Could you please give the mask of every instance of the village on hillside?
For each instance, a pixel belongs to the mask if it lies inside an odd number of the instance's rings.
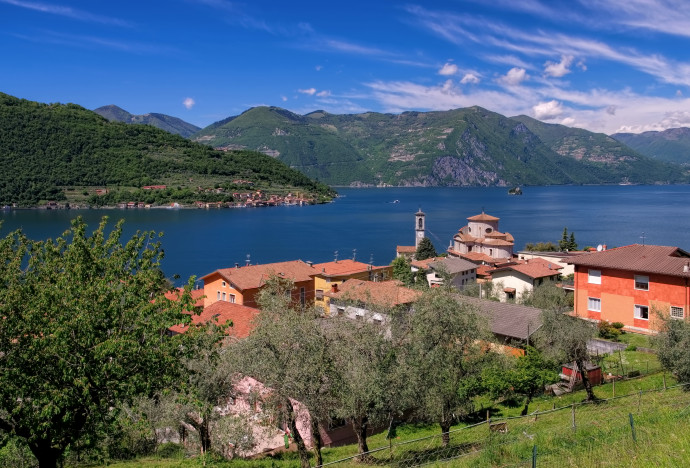
[[[513,356],[524,355],[534,334],[542,327],[542,310],[522,304],[522,299],[544,284],[560,288],[571,298],[572,307],[566,313],[585,322],[612,324],[628,333],[653,334],[660,330],[662,318],[651,312],[659,311],[669,319],[685,319],[690,305],[690,253],[675,247],[636,244],[609,249],[602,245],[595,250],[515,251],[515,240],[511,234],[500,230],[498,218],[483,212],[467,218],[467,224],[459,228],[442,255],[428,255],[428,248],[435,250],[425,235],[426,215],[420,209],[414,217],[414,245],[395,247],[396,257],[391,265],[377,266],[350,259],[340,259],[316,264],[299,260],[265,264],[223,265],[201,277],[202,287],[191,292],[197,307],[190,324],[171,327],[169,334],[183,334],[193,325],[213,321],[220,325],[229,323],[226,333],[233,340],[243,340],[251,334],[260,313],[257,297],[272,276],[289,280],[293,288],[288,294],[293,304],[303,307],[316,306],[324,319],[343,317],[380,326],[389,337],[393,319],[388,311],[413,312],[424,288],[448,287],[457,293],[458,301],[468,304],[489,324],[491,337],[487,346]],[[223,410],[226,414],[253,415],[255,422],[260,411],[255,394],[270,394],[270,388],[250,377],[245,377],[236,386],[231,400]],[[282,424],[257,424],[252,428],[256,445],[241,455],[248,456],[291,446],[290,428]],[[318,428],[321,446],[336,446],[357,441],[352,426],[343,421]],[[564,362],[561,375],[563,381],[551,388],[556,395],[582,385],[582,370],[572,363]],[[308,413],[294,400],[295,409],[303,416],[297,418],[297,427],[307,447],[315,443]],[[598,366],[588,362],[584,374],[593,386],[616,376],[604,375]],[[181,292],[171,291],[167,296],[174,300]],[[181,442],[178,436],[170,435],[170,441]]]

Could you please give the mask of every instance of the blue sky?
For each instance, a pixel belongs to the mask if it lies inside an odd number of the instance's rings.
[[[334,113],[389,112],[442,110],[477,105],[508,116],[526,114],[543,121],[580,127],[599,132],[660,130],[690,125],[690,3],[686,0],[468,0],[403,3],[382,0],[335,2],[313,1],[140,0],[94,1],[0,0],[0,92],[40,102],[73,102],[90,109],[113,103],[135,114],[158,112],[175,116],[201,127],[259,105],[277,105],[301,114],[320,109]]]

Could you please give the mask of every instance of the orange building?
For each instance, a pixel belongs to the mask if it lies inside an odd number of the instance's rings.
[[[301,260],[285,262],[221,269],[215,271],[201,278],[204,282],[204,304],[205,308],[218,301],[223,301],[256,308],[258,306],[256,297],[260,289],[271,276],[277,276],[294,281],[294,287],[291,293],[293,301],[298,304],[307,305],[312,303],[314,299],[314,277],[317,272],[313,267]]]
[[[344,260],[334,261],[325,263],[315,264],[314,267],[316,273],[315,280],[315,304],[328,312],[329,308],[330,298],[324,294],[332,289],[334,285],[338,285],[349,279],[355,279],[380,282],[392,279],[392,266],[375,266],[349,259]]]
[[[579,255],[568,259],[568,263],[573,264],[575,268],[575,312],[577,316],[598,320],[623,323],[629,330],[650,331],[658,330],[656,312],[678,320],[687,318],[690,305],[690,254],[676,247],[633,244],[628,246]]]
[[[199,314],[192,315],[191,325],[179,324],[168,328],[172,335],[186,333],[191,326],[202,324],[213,321],[219,326],[223,326],[229,323],[231,324],[226,331],[227,335],[237,338],[246,338],[254,327],[254,319],[260,310],[236,304],[220,301],[218,301],[203,309]]]

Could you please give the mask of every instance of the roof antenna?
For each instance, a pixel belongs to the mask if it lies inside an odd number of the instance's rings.
[[[334,253],[334,262],[336,262],[337,264],[338,256],[338,252],[337,249]]]
[[[356,257],[357,249],[355,249],[357,248],[353,249],[353,255],[352,260],[355,261],[356,261]]]
[[[639,237],[642,239],[642,244],[644,247],[645,243],[645,239],[646,237],[644,232],[641,233],[643,234]]]
[[[374,253],[370,254],[370,257],[369,264],[372,264],[372,266],[374,261],[373,258],[373,254]]]
[[[246,257],[246,266],[249,266],[250,264],[250,254],[247,254]]]

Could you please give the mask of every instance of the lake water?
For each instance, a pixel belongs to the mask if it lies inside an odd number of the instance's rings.
[[[500,230],[514,235],[517,252],[528,242],[559,241],[564,227],[574,232],[578,246],[606,244],[610,247],[638,243],[677,246],[690,251],[690,186],[551,186],[524,188],[524,196],[509,196],[505,188],[419,188],[339,189],[340,198],[327,205],[213,210],[188,209],[184,210],[27,210],[0,212],[1,236],[20,227],[30,238],[39,239],[58,236],[69,227],[70,219],[81,215],[94,229],[102,216],[107,215],[113,221],[125,218],[125,233],[128,237],[137,230],[164,231],[163,244],[166,255],[163,266],[166,275],[179,274],[184,280],[192,275],[201,276],[220,268],[243,264],[249,254],[252,264],[298,259],[322,262],[333,260],[336,250],[339,258],[352,258],[355,248],[358,261],[388,264],[394,258],[396,245],[414,245],[414,214],[420,207],[426,214],[427,234],[439,252],[444,251],[459,228],[465,225],[467,217],[484,212],[500,218]]]

